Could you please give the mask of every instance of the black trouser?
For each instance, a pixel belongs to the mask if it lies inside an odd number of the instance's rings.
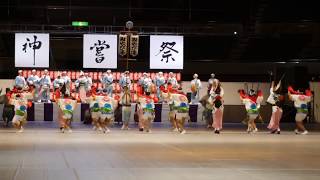
[[[5,125],[8,126],[8,122],[9,124],[10,120],[11,122],[14,116],[14,106],[10,106],[11,105],[7,106],[4,106],[3,111],[3,115],[2,115]]]

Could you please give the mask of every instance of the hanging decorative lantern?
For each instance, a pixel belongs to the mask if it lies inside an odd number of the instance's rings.
[[[139,41],[139,36],[137,35],[131,35],[130,38],[130,55],[134,57],[138,55]]]
[[[127,55],[127,50],[128,36],[125,34],[120,34],[119,37],[119,54],[120,56],[124,56]]]

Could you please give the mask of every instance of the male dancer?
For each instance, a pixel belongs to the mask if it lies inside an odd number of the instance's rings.
[[[306,119],[308,112],[308,104],[311,100],[312,96],[312,94],[310,90],[305,90],[305,94],[301,91],[295,91],[290,85],[288,88],[288,93],[289,99],[293,101],[294,102],[294,106],[297,110],[295,118],[296,122],[296,126],[295,133],[304,135],[308,134],[308,132],[304,126],[303,124],[303,120]]]

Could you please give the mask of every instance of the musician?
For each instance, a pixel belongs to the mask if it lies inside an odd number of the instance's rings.
[[[200,97],[199,93],[202,86],[201,87],[201,82],[199,78],[198,80],[198,74],[194,74],[193,77],[194,78],[191,82],[191,93],[192,91],[191,98],[191,103],[194,104],[198,102],[199,100],[199,95]]]
[[[106,74],[105,72],[104,74],[100,79],[101,82],[103,86],[103,91],[106,92],[107,95],[111,97],[112,97],[113,89],[113,76],[111,72],[111,70],[107,70]]]
[[[157,90],[156,88],[157,92],[157,96],[160,101],[161,97],[160,92],[161,92],[160,87],[164,87],[166,82],[165,77],[164,77],[162,72],[159,72],[155,78],[155,83]]]
[[[208,92],[209,94],[212,88],[213,83],[218,80],[215,78],[215,74],[213,73],[209,76],[211,76],[209,80],[208,81]]]
[[[93,83],[91,76],[90,77],[89,73],[85,72],[84,75],[87,80],[87,83],[85,88],[88,95],[89,92],[91,92],[91,88]]]
[[[33,68],[32,73],[27,79],[27,83],[29,87],[29,88],[33,95],[34,101],[38,101],[38,99],[40,88],[40,79],[36,74],[36,70],[34,69]]]
[[[66,91],[62,92],[64,96],[68,97],[70,96],[71,80],[69,76],[68,76],[66,71],[63,71],[61,75],[61,77],[64,81],[65,90]]]
[[[52,102],[50,100],[50,91],[51,79],[49,75],[49,73],[47,69],[44,70],[44,75],[41,77],[40,82],[41,92],[41,96],[39,102],[50,102],[48,103]]]
[[[64,81],[65,80],[61,78],[61,74],[59,71],[58,74],[56,78],[53,82],[53,85],[55,94],[55,98],[60,98],[61,94],[61,90],[65,84]]]
[[[147,92],[151,93],[152,81],[148,74],[146,73],[144,73],[144,77],[142,83],[142,85],[144,92],[145,95]]]
[[[131,82],[131,80],[129,76],[129,71],[125,71],[123,75],[121,77],[119,81],[120,86],[122,91],[126,90],[124,88],[124,87],[128,87],[129,91],[130,90]]]
[[[23,76],[23,71],[21,70],[18,71],[18,76],[16,76],[15,81],[15,85],[14,85],[16,89],[20,91],[24,89],[27,84],[24,77]]]
[[[75,85],[77,89],[78,93],[78,98],[82,101],[84,101],[86,97],[87,90],[88,84],[87,86],[88,82],[88,81],[86,77],[84,76],[84,72],[82,71],[81,70],[78,78],[75,82]]]
[[[176,78],[173,73],[174,72],[169,72],[169,76],[167,80],[167,89],[170,90],[173,88],[176,89],[178,88],[178,83]]]

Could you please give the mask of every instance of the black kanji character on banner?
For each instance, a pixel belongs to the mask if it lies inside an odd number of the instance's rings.
[[[28,47],[33,49],[33,65],[35,65],[35,54],[36,50],[41,48],[42,44],[42,42],[41,41],[37,41],[37,37],[35,34],[33,37],[34,39],[32,43],[31,40],[28,38],[26,38],[26,42],[27,41],[24,45],[23,43],[23,49],[22,49],[26,54],[27,50],[27,46]]]
[[[177,50],[173,49],[173,46],[177,45],[176,44],[176,42],[162,42],[162,45],[160,46],[161,48],[159,52],[156,56],[160,54],[162,52],[163,52],[161,61],[164,61],[162,60],[166,59],[166,63],[168,63],[169,59],[170,56],[171,58],[171,60],[174,61],[176,60],[172,57],[171,51],[175,52],[176,53],[180,53]],[[166,50],[166,51],[163,50],[167,49]]]
[[[102,55],[102,51],[105,49],[111,48],[110,47],[110,45],[106,44],[106,41],[104,41],[98,40],[98,43],[94,43],[94,46],[90,47],[90,50],[93,50],[95,47],[96,52],[95,56],[96,55],[95,61],[98,63],[102,63],[104,60],[105,58],[103,53]]]

